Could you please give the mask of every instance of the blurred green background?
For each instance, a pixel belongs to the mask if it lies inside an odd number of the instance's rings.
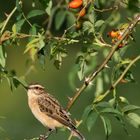
[[[27,98],[26,91],[21,87],[20,87],[12,93],[11,93],[10,89],[6,80],[4,80],[0,86],[0,116],[4,116],[4,118],[0,119],[0,125],[4,130],[0,134],[0,140],[21,140],[36,137],[45,132],[46,130],[33,116],[30,110],[27,103]],[[72,70],[73,65],[74,66],[75,62],[73,58],[75,57],[75,50],[69,50],[69,57],[65,59],[61,70],[58,71],[53,65],[53,63],[47,60],[45,71],[41,69],[40,65],[36,64],[36,71],[31,72],[27,79],[27,83],[38,82],[45,86],[47,91],[55,96],[59,100],[61,104],[65,107],[68,101],[67,96],[72,96],[74,92],[70,87],[69,82],[69,74]],[[7,62],[7,70],[12,70],[13,69],[17,71],[17,76],[23,75],[27,71],[27,67],[25,66],[26,60],[30,56],[23,54],[25,47],[23,41],[23,45],[18,47],[7,47],[6,50],[8,55]],[[118,86],[118,93],[123,96],[128,98],[131,103],[136,105],[140,105],[140,63],[137,61],[137,65],[132,68],[133,73],[137,83],[131,83],[124,85],[123,84]],[[112,123],[113,131],[112,135],[110,136],[110,140],[136,140],[140,138],[140,130],[128,125],[127,127],[129,132],[131,136],[127,136],[123,129],[118,122],[114,119],[112,119]],[[85,92],[75,104],[71,110],[72,118],[80,119],[80,115],[81,116],[86,105],[90,104],[94,95],[94,89],[89,92]],[[98,120],[95,125],[91,132],[88,132],[85,124],[82,124],[79,128],[80,130],[88,140],[94,140],[92,139],[100,140],[104,140],[105,138],[103,126],[100,120]],[[140,26],[138,26],[136,32],[134,35],[136,42],[132,42],[130,46],[125,55],[133,57],[140,54]],[[8,13],[13,8],[15,3],[12,1],[0,1],[0,20],[4,18],[4,12]],[[70,133],[67,131],[63,132],[62,130],[58,130],[58,133],[52,135],[48,140],[62,140],[67,139]],[[28,8],[28,3],[26,3],[24,9]]]

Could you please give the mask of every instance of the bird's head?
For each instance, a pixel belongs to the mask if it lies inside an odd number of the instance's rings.
[[[38,95],[42,94],[45,88],[41,85],[37,84],[30,84],[27,89],[28,94],[33,94]]]

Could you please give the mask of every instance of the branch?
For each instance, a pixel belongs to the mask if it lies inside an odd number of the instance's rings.
[[[8,16],[1,30],[0,34],[2,35],[2,34],[5,29],[5,28],[7,25],[10,19],[17,9],[17,7],[14,7],[14,8]]]
[[[134,18],[127,28],[125,30],[122,35],[122,38],[116,42],[116,43],[112,48],[106,58],[97,69],[97,70],[93,72],[90,74],[89,75],[86,79],[85,77],[85,80],[81,87],[77,90],[75,94],[70,100],[67,105],[67,108],[65,109],[69,110],[75,102],[77,99],[82,93],[90,84],[101,71],[105,68],[109,61],[112,57],[115,52],[118,48],[118,47],[121,43],[133,30],[137,24],[140,20],[140,13],[135,17]]]
[[[120,76],[116,81],[117,82],[114,82],[106,92],[102,95],[100,95],[96,98],[95,99],[93,102],[94,104],[101,101],[102,100],[116,87],[120,82],[128,71],[135,62],[136,64],[136,60],[137,62],[140,58],[140,55],[139,55],[134,59],[132,60],[123,72]]]

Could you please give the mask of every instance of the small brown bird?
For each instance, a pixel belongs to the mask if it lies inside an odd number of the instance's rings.
[[[57,127],[63,127],[63,126],[69,129],[72,133],[72,135],[77,137],[81,140],[85,140],[85,139],[81,133],[76,129],[75,125],[72,120],[71,120],[68,112],[66,112],[56,99],[51,95],[46,92],[44,87],[38,84],[32,84],[27,87],[28,101],[29,106],[31,110],[34,115],[44,126],[49,128],[49,132],[45,135],[40,137],[40,140],[43,139],[43,140],[48,138],[48,137],[53,130],[56,130]]]

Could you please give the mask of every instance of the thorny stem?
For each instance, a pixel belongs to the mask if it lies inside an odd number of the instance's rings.
[[[102,95],[100,96],[102,96],[99,100],[98,96],[97,99],[96,97],[93,103],[96,103],[102,100],[113,90],[114,90],[114,89],[119,83],[123,78],[128,71],[135,62],[136,64],[136,60],[137,62],[140,58],[140,55],[139,55],[134,59],[132,60],[123,72],[116,81],[117,82],[114,82],[106,92]]]
[[[2,34],[5,29],[5,28],[7,25],[10,19],[17,9],[17,7],[14,7],[14,8],[8,16],[1,30],[0,34],[2,35]]]
[[[30,23],[30,22],[26,17],[24,13],[25,12],[22,12],[23,18],[26,20],[30,27],[34,26]]]
[[[86,78],[85,79],[84,83],[82,85],[76,92],[69,102],[68,101],[67,108],[65,109],[69,110],[75,102],[77,99],[82,93],[90,84],[103,69],[105,68],[109,61],[112,57],[115,52],[120,44],[132,31],[140,20],[140,13],[135,17],[134,18],[127,28],[125,30],[123,34],[121,39],[117,41],[115,45],[112,48],[108,54],[106,58],[97,69],[97,70],[93,72]]]

